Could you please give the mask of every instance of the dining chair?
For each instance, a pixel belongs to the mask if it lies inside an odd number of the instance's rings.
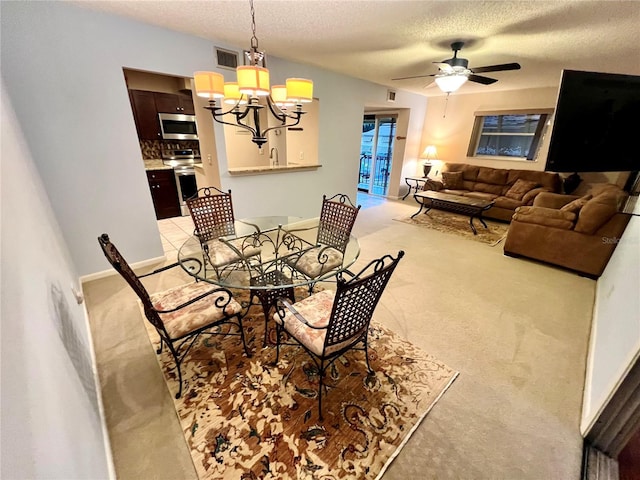
[[[183,387],[181,365],[186,356],[201,334],[240,336],[246,356],[251,356],[245,341],[241,312],[243,308],[233,297],[229,290],[222,288],[215,288],[211,285],[203,282],[194,282],[174,287],[166,291],[150,295],[142,283],[140,279],[151,276],[178,266],[178,263],[171,264],[144,275],[137,276],[105,232],[97,238],[106,258],[113,267],[126,281],[137,295],[143,307],[146,319],[154,326],[160,337],[160,344],[155,353],[160,354],[165,343],[174,359],[178,375],[179,389],[175,396],[176,399],[181,397]],[[230,328],[237,325],[238,333],[232,333]],[[201,263],[196,259],[192,259],[197,264]],[[227,330],[220,328],[229,325]]]
[[[337,194],[330,198],[323,195],[322,205],[315,244],[287,257],[285,261],[293,271],[303,275],[312,280],[341,266],[343,262],[344,254],[350,238],[351,232],[361,206],[355,206],[346,194]],[[310,293],[313,288],[314,282],[310,282]],[[287,233],[295,234],[297,230],[292,230]]]
[[[204,268],[211,266],[219,278],[226,272],[242,267],[253,257],[259,256],[261,252],[260,248],[253,244],[251,237],[222,241],[220,237],[234,236],[236,232],[231,190],[224,192],[212,186],[199,189],[196,194],[186,201],[191,216],[195,227],[194,233],[200,241],[203,251],[205,263]]]
[[[276,311],[273,315],[277,330],[276,357],[275,364],[278,363],[283,331],[287,333],[293,342],[286,343],[303,347],[313,360],[318,370],[318,402],[319,420],[323,421],[322,408],[322,394],[326,372],[336,359],[351,350],[364,350],[366,363],[369,374],[374,373],[370,366],[368,356],[368,329],[374,310],[394,270],[404,253],[401,249],[396,258],[387,255],[372,261],[357,274],[344,271],[338,274],[336,290],[322,290],[292,305],[290,301],[283,297],[276,300]]]

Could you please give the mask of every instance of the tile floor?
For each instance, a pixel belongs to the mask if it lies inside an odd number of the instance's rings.
[[[172,261],[176,259],[178,250],[191,235],[193,235],[194,225],[190,216],[182,216],[159,220],[158,225],[164,252],[168,259]]]
[[[179,249],[184,243],[193,233],[194,229],[194,225],[190,216],[182,216],[158,220],[158,225],[164,252],[169,260],[175,261]],[[368,194],[361,192],[357,192],[356,204],[362,206],[362,209],[373,207],[381,204],[387,201],[386,198]]]

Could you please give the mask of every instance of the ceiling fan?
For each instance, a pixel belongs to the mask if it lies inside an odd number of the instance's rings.
[[[414,76],[395,78],[391,80],[401,80],[417,78],[421,78],[433,76],[437,85],[446,93],[450,93],[455,91],[468,80],[474,82],[487,85],[497,82],[497,79],[491,78],[476,74],[481,73],[514,70],[518,70],[522,67],[517,63],[511,63],[487,66],[468,69],[468,60],[457,56],[465,42],[459,41],[451,43],[451,48],[454,53],[453,57],[439,62],[432,62],[438,66],[440,72],[435,74]]]

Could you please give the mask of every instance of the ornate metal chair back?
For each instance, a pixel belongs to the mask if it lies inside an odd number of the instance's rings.
[[[199,238],[202,243],[224,236],[235,234],[234,215],[232,202],[231,191],[224,192],[214,187],[206,187],[198,190],[195,195],[186,201],[188,207],[195,226],[195,233]]]
[[[328,199],[323,194],[323,201],[318,230],[317,243],[330,246],[344,253],[354,224],[359,211],[361,207],[353,204],[347,195],[343,194],[338,194]]]
[[[388,282],[399,261],[404,255],[404,251],[400,251],[395,259],[391,255],[386,255],[370,263],[355,276],[347,281],[339,274],[336,292],[331,315],[326,334],[324,350],[360,336],[368,329],[373,313]]]
[[[115,246],[110,240],[108,234],[105,233],[98,237],[99,243],[106,258],[116,271],[121,275],[134,291],[142,302],[147,319],[158,329],[165,331],[164,325],[158,314],[154,309],[149,294],[138,277]]]

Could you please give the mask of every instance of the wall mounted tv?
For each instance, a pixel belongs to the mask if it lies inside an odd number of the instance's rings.
[[[567,70],[563,70],[545,170],[557,172],[585,172],[636,171],[640,170],[640,76]]]

